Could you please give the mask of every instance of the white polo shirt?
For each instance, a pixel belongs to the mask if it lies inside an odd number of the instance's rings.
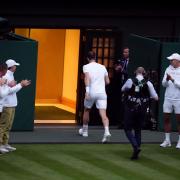
[[[95,62],[92,62],[88,64],[83,66],[83,72],[85,73],[89,73],[90,81],[90,94],[99,93],[106,93],[105,88],[105,76],[108,76],[108,73],[105,67],[105,66]]]

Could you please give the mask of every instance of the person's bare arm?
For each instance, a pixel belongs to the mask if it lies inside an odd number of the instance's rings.
[[[106,85],[110,84],[110,81],[109,76],[106,75],[105,78],[105,83]]]
[[[88,72],[84,73],[85,75],[84,81],[86,90],[85,98],[88,99],[90,98],[90,94],[89,96],[90,90],[90,86],[89,88],[90,82],[90,77]]]
[[[84,80],[85,86],[89,86],[90,84],[90,80],[89,73],[87,72],[83,74],[85,74],[85,76]]]

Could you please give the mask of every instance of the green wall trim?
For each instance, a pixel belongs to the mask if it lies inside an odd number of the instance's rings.
[[[14,75],[15,76],[15,80],[20,81],[23,79],[30,79],[31,81],[31,85],[27,87],[24,88],[17,93],[18,101],[18,105],[16,108],[16,112],[12,130],[25,131],[30,131],[34,129],[34,115],[35,101],[36,79],[37,60],[38,42],[30,39],[14,35],[15,36],[17,40],[1,40],[0,43],[0,63],[4,62],[8,59],[13,59],[20,63],[20,66],[18,66],[16,71]]]

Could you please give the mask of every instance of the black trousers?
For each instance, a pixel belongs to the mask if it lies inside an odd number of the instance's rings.
[[[126,102],[124,109],[124,130],[126,135],[132,146],[135,150],[139,148],[140,148],[141,144],[141,131],[142,127],[146,112],[146,108],[142,106],[140,106],[137,108],[134,107],[129,105]]]

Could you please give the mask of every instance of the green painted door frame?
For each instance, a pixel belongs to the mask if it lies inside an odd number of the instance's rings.
[[[35,98],[36,80],[37,58],[38,45],[37,41],[35,41],[31,39],[25,38],[12,33],[10,33],[7,39],[1,40],[0,41],[0,63],[4,62],[8,59],[13,59],[20,63],[20,66],[18,66],[16,71],[14,75],[15,76],[15,80],[19,82],[23,79],[30,79],[31,81],[31,85],[27,87],[24,88],[17,93],[18,101],[18,105],[16,108],[16,112],[12,130],[25,131],[29,131],[33,130],[34,126],[34,118]]]

